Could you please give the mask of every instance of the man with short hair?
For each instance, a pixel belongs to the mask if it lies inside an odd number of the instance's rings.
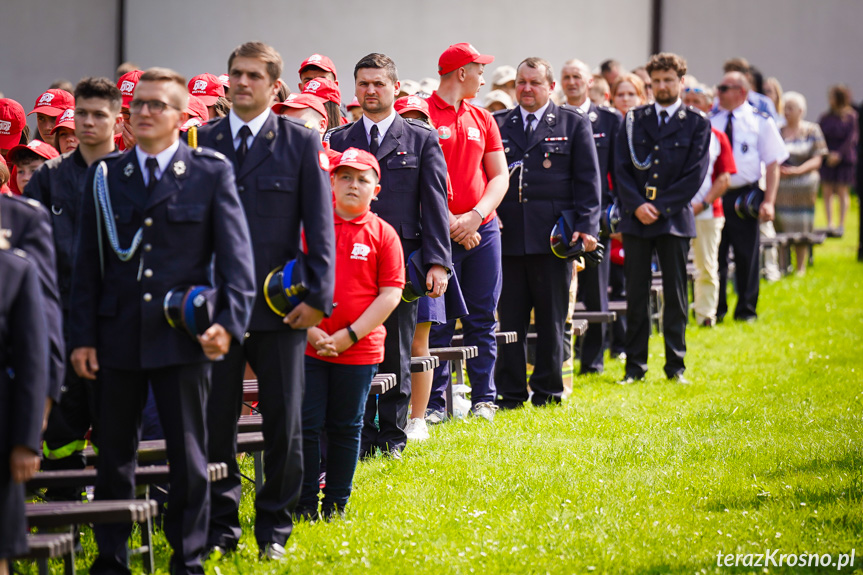
[[[564,392],[562,367],[564,326],[569,305],[569,293],[572,277],[572,260],[553,253],[549,238],[561,216],[573,230],[562,240],[566,251],[580,240],[586,252],[595,251],[599,229],[600,183],[599,165],[588,116],[578,107],[560,108],[549,99],[555,85],[552,66],[542,58],[527,58],[517,66],[516,93],[519,105],[511,111],[502,111],[495,114],[508,164],[513,169],[507,194],[497,210],[503,227],[501,233],[503,281],[498,311],[501,331],[516,331],[519,341],[498,358],[495,375],[499,407],[510,409],[521,407],[528,398],[527,379],[527,333],[533,309],[537,336],[535,368],[530,379],[531,401],[536,406],[560,402]]]
[[[99,380],[100,429],[96,500],[130,499],[135,496],[135,467],[141,411],[151,387],[164,429],[170,470],[168,502],[164,533],[174,552],[169,568],[172,573],[204,573],[200,558],[205,547],[209,510],[205,408],[212,361],[227,354],[231,341],[244,338],[255,294],[250,237],[230,165],[223,156],[205,148],[191,149],[178,138],[188,94],[185,78],[171,70],[153,67],[142,74],[129,107],[138,144],[122,155],[107,157],[89,169],[84,189],[97,192],[84,194],[70,300],[72,365],[80,377]],[[91,568],[92,573],[128,573],[128,542],[132,524],[95,525],[94,529],[99,555]],[[164,303],[170,290],[185,290],[191,286],[212,291],[212,315],[197,326],[184,320],[185,330],[168,322]]]
[[[750,83],[741,72],[733,71],[725,74],[717,89],[720,110],[712,112],[710,120],[713,126],[727,135],[731,145],[737,172],[731,176],[728,190],[723,197],[723,207],[726,219],[719,248],[719,294],[717,310],[717,322],[722,321],[728,310],[727,303],[728,249],[733,246],[735,263],[735,288],[739,298],[734,313],[735,320],[752,321],[757,319],[757,304],[759,292],[759,249],[760,245],[759,222],[771,222],[774,217],[774,207],[779,181],[779,167],[789,156],[783,140],[772,118],[767,113],[759,111],[748,102]],[[762,191],[759,183],[763,167],[766,178],[766,189]],[[757,214],[747,213],[747,204],[759,205]]]
[[[614,201],[609,179],[613,176],[613,151],[615,139],[622,122],[622,116],[613,108],[595,105],[588,97],[589,91],[595,81],[586,63],[576,59],[566,61],[561,70],[561,83],[566,102],[562,107],[577,107],[590,119],[600,169],[601,201],[601,213],[605,213]],[[585,267],[578,275],[578,300],[583,301],[588,311],[608,312],[608,291],[611,257],[605,257],[598,265]],[[592,324],[584,336],[581,348],[580,374],[602,373],[604,366],[604,353],[607,329],[607,323]],[[609,230],[600,229],[600,240],[606,247],[610,247]]]
[[[616,142],[614,160],[618,197],[621,203],[619,230],[623,233],[624,265],[627,293],[626,365],[624,378],[617,383],[628,384],[643,380],[647,371],[648,343],[651,327],[648,308],[652,275],[651,264],[653,252],[657,254],[662,275],[664,302],[663,319],[665,347],[665,373],[668,379],[684,384],[690,383],[684,376],[685,332],[688,314],[688,300],[686,288],[686,265],[690,238],[695,237],[695,223],[691,202],[707,173],[709,157],[710,125],[703,113],[695,108],[683,106],[680,98],[687,61],[672,52],[653,55],[645,68],[650,75],[656,101],[627,112],[624,129]]]
[[[490,113],[469,103],[485,83],[483,75],[485,65],[493,61],[493,57],[480,54],[471,44],[460,43],[449,46],[439,58],[440,87],[427,99],[432,124],[436,127],[452,184],[453,197],[449,204],[450,237],[454,273],[457,277],[469,314],[461,318],[465,345],[478,347],[479,355],[467,365],[471,386],[472,413],[490,421],[494,418],[496,391],[493,379],[497,350],[495,335],[496,320],[495,315],[501,290],[500,231],[495,211],[508,189],[508,170],[498,127]],[[435,372],[429,407],[435,411],[445,411],[445,392],[451,377],[449,362],[442,362]],[[429,341],[431,348],[451,346],[456,322],[452,319],[441,325],[432,325]],[[425,426],[424,421],[420,420],[413,425]]]
[[[283,318],[269,308],[264,297],[257,297],[246,336],[233,341],[228,354],[214,368],[211,396],[207,405],[209,461],[227,463],[230,476],[211,485],[212,513],[207,543],[210,548],[222,552],[235,550],[242,534],[239,518],[241,479],[236,457],[237,423],[242,407],[244,371],[247,361],[257,376],[260,410],[263,416],[265,482],[255,497],[255,535],[262,558],[285,559],[285,545],[293,529],[291,515],[299,499],[303,475],[301,416],[304,381],[303,361],[307,328],[314,326],[332,309],[334,268],[334,234],[332,196],[328,178],[328,162],[318,130],[272,112],[270,106],[281,84],[282,58],[274,48],[259,42],[244,42],[229,55],[231,111],[226,117],[209,123],[198,130],[198,145],[210,147],[224,154],[234,166],[237,186],[251,233],[254,256],[255,288],[259,294],[269,273],[301,254],[301,227],[308,248],[304,258],[308,295]]]
[[[600,65],[600,74],[605,79],[609,86],[613,85],[615,80],[621,75],[622,67],[619,61],[612,59],[604,60]]]
[[[396,229],[401,239],[405,258],[422,247],[422,262],[426,276],[426,287],[432,297],[441,297],[447,288],[447,270],[451,265],[446,185],[447,169],[437,135],[425,122],[403,118],[396,113],[393,106],[400,84],[395,63],[384,54],[372,53],[361,59],[354,68],[356,96],[363,110],[363,117],[352,124],[331,130],[327,135],[331,147],[338,152],[352,147],[371,152],[380,164],[382,190],[373,208],[375,213]],[[366,407],[360,456],[370,455],[376,448],[398,458],[406,443],[405,428],[407,421],[411,390],[410,357],[416,325],[417,303],[402,301],[386,321],[385,359],[379,366],[380,373],[397,373],[399,384],[378,398],[370,397]],[[379,429],[375,424],[375,414],[379,414]]]
[[[754,77],[753,72],[753,68],[746,58],[736,57],[726,61],[723,66],[723,72],[726,74],[730,72],[739,72],[744,75],[750,87],[747,94],[747,101],[757,110],[768,114],[773,118],[774,122],[779,120],[779,115],[772,100],[768,97],[756,91],[753,84]],[[715,112],[720,106],[714,106]]]
[[[23,191],[24,195],[39,201],[50,210],[56,256],[56,271],[63,311],[63,339],[70,350],[69,332],[70,296],[73,265],[75,259],[80,218],[80,211],[88,167],[101,158],[111,155],[114,151],[114,128],[120,121],[121,92],[111,81],[105,78],[84,78],[75,89],[76,133],[79,138],[79,146],[75,151],[47,161],[35,174]],[[82,469],[86,466],[83,454],[88,430],[96,421],[94,390],[89,382],[80,378],[70,366],[65,371],[62,400],[52,412],[44,435],[43,456],[43,468],[47,470],[64,469]],[[81,488],[54,491],[54,495],[66,499],[81,498]],[[97,440],[95,424],[92,441]]]

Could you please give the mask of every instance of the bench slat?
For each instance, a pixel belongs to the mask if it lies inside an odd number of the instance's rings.
[[[26,516],[29,526],[42,528],[51,527],[62,527],[75,524],[102,523],[118,523],[143,522],[157,516],[157,503],[153,500],[114,500],[116,501],[73,502],[29,503],[25,504]]]
[[[28,550],[26,554],[13,558],[17,560],[51,559],[58,558],[71,553],[74,551],[74,536],[70,533],[47,533],[45,534],[28,534],[27,538]]]

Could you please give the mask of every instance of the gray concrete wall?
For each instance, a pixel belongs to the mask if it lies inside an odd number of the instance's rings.
[[[643,62],[649,48],[649,2],[640,0],[566,1],[537,0],[529,3],[530,15],[521,12],[523,1],[472,2],[463,0],[438,0],[434,3],[387,0],[362,5],[352,0],[329,0],[325,2],[264,0],[239,3],[234,0],[189,0],[185,2],[152,0],[128,3],[127,57],[143,66],[170,65],[189,77],[204,72],[225,73],[230,50],[246,40],[260,40],[277,47],[285,62],[284,78],[292,90],[296,90],[298,65],[311,53],[320,52],[334,60],[346,102],[353,96],[352,81],[353,65],[369,52],[384,52],[395,60],[402,78],[436,77],[438,55],[450,44],[469,41],[484,53],[495,55],[496,61],[487,67],[490,73],[499,63],[515,65],[527,56],[547,57],[556,69],[568,58],[578,57],[593,65],[612,55],[626,62]],[[622,31],[621,37],[609,42],[608,31]],[[162,27],[156,35],[157,21]]]
[[[0,92],[20,102],[27,113],[32,109],[36,98],[56,80],[65,78],[74,84],[84,76],[105,76],[113,78],[116,67],[117,0],[1,0],[0,5],[0,20],[2,27],[0,34]],[[35,115],[28,118],[32,131],[36,128]]]
[[[721,80],[723,62],[732,56],[743,56],[760,69],[764,75],[777,77],[785,91],[793,90],[802,93],[808,100],[808,119],[815,120],[827,107],[827,90],[830,85],[843,82],[850,86],[856,101],[863,97],[863,3],[859,0],[725,0],[711,3],[688,0],[664,0],[665,8],[662,44],[664,49],[677,52],[687,58],[691,71],[702,83],[715,84]]]

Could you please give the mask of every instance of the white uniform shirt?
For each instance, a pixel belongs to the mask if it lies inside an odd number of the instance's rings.
[[[762,166],[777,162],[781,164],[790,156],[773,119],[760,113],[746,101],[737,108],[733,110],[733,139],[732,148],[737,170],[736,174],[731,175],[730,184],[731,189],[758,182],[762,174]],[[720,131],[725,132],[729,111],[719,110],[711,116],[710,120],[713,127]]]
[[[151,156],[142,150],[137,146],[135,147],[136,155],[142,173],[145,186],[149,186],[149,172],[146,166],[146,161],[149,157],[155,157],[158,163],[158,166],[155,173],[157,180],[160,180],[167,169],[169,164],[179,147],[179,139],[165,149],[154,156]]]

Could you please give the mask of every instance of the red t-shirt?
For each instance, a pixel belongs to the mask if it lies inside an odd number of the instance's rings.
[[[403,288],[405,284],[404,258],[400,239],[392,226],[368,210],[364,215],[346,221],[334,213],[336,246],[335,251],[335,276],[334,308],[331,316],[322,320],[318,327],[328,334],[332,334],[356,321],[379,295],[379,287]],[[366,365],[377,364],[383,361],[386,329],[382,324],[337,357],[323,357],[307,342],[306,355],[333,363],[355,365]]]
[[[736,165],[733,155],[733,151],[727,136],[724,132],[720,131],[715,128],[711,127],[712,132],[716,137],[720,146],[720,151],[714,163],[710,181],[714,182],[717,176],[722,173],[734,174],[737,172]],[[724,211],[722,205],[722,197],[715,199],[713,206],[713,213],[714,217],[720,217],[724,216]]]
[[[449,203],[449,210],[456,215],[464,214],[474,208],[482,197],[488,180],[483,164],[483,156],[489,152],[502,151],[503,147],[499,130],[497,124],[489,112],[484,109],[473,106],[466,101],[462,101],[458,111],[447,103],[434,92],[427,100],[431,119],[438,132],[440,144],[444,154],[453,190],[453,196]],[[484,218],[483,224],[494,218],[494,212]]]

